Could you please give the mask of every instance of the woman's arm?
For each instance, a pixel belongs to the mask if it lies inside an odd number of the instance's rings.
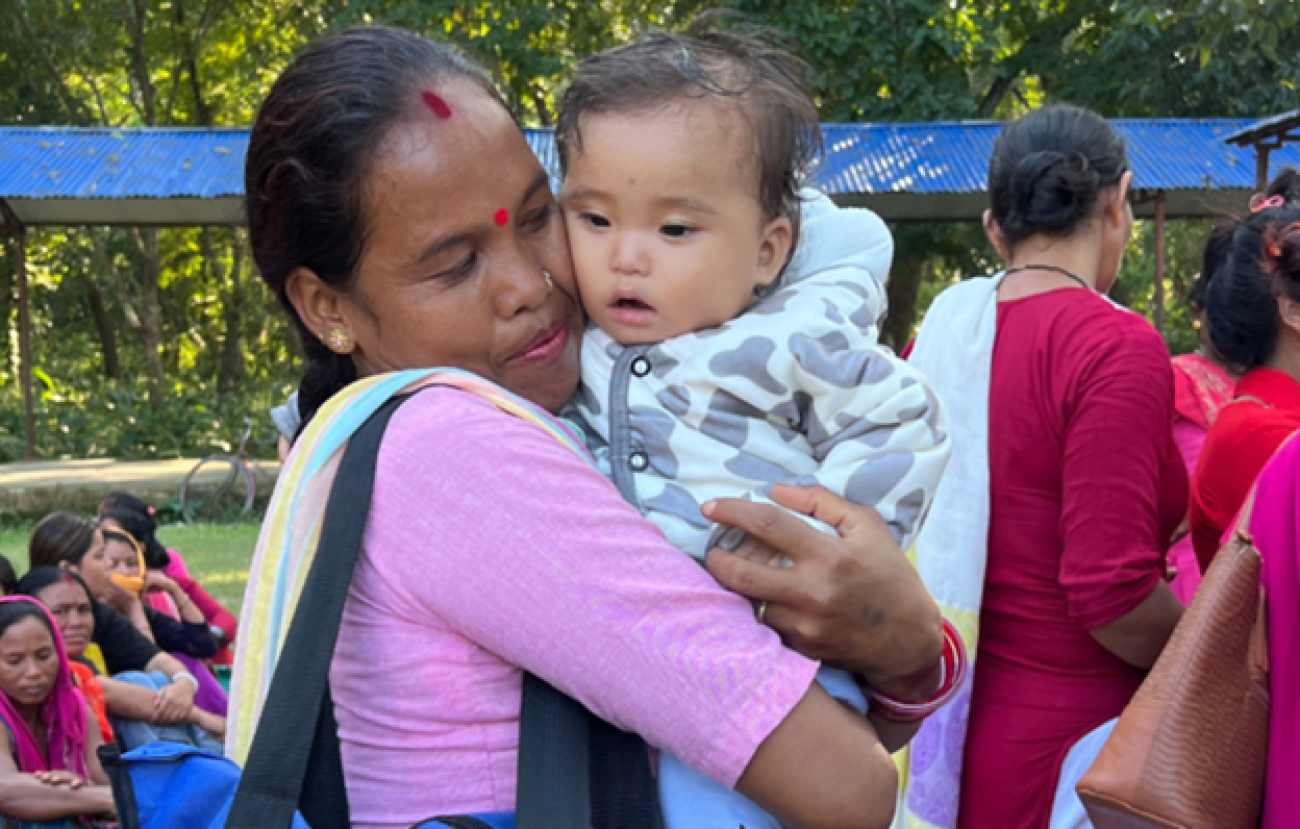
[[[237,635],[237,619],[209,594],[200,583],[188,576],[174,576],[174,580],[189,597],[202,614],[207,623],[220,628],[223,634],[222,645],[233,645]]]
[[[88,703],[85,705],[86,719],[85,764],[90,778],[90,782],[98,785],[107,786],[110,781],[103,770],[97,753],[103,741],[98,719]]]
[[[140,634],[150,641],[154,641],[154,635],[146,614],[144,606],[139,597],[115,584],[110,583],[110,594],[104,598],[106,602],[128,620]]]
[[[190,598],[173,579],[156,570],[147,570],[144,579],[144,587],[146,591],[161,591],[169,595],[176,606],[181,617],[181,621],[193,624],[206,624],[206,620],[202,613]]]
[[[164,652],[160,652],[146,665],[146,672],[161,671],[172,681],[156,694],[155,711],[151,721],[156,723],[169,724],[187,720],[193,706],[193,700],[198,688],[198,681],[179,660]]]
[[[194,705],[190,717],[191,722],[218,739],[224,739],[226,730],[226,718],[216,715]]]
[[[7,731],[0,728],[0,814],[24,821],[46,821],[82,815],[94,815],[112,812],[114,807],[111,789],[107,785],[71,786],[68,777],[61,778],[60,784],[43,782],[34,775],[19,772],[13,760],[11,744]],[[98,726],[93,716],[88,711],[89,723],[94,724],[94,734],[98,735]]]
[[[214,655],[220,647],[213,633],[200,616],[197,622],[179,621],[152,607],[146,607],[146,614],[153,629],[156,644],[164,651],[189,655],[197,659],[205,659]],[[190,608],[198,616],[191,603]]]
[[[898,786],[897,770],[891,757],[877,738],[871,723],[834,700],[819,686],[815,684],[758,749],[735,788],[773,814],[780,815],[784,823],[810,829],[889,827],[893,817]]]
[[[550,682],[611,723],[635,732],[728,787],[748,773],[745,790],[790,822],[827,810],[824,788],[811,785],[796,769],[817,753],[819,769],[836,768],[835,786],[843,782],[844,807],[825,812],[832,820],[893,811],[894,781],[887,755],[866,719],[849,712],[813,685],[816,664],[783,647],[772,630],[756,623],[750,602],[721,589],[692,559],[669,546],[659,530],[638,515],[603,477],[540,431],[455,392],[424,391],[395,414],[383,442],[366,542],[368,553],[354,581],[355,590],[384,592],[375,600],[431,627],[452,629],[479,648]],[[365,664],[341,665],[336,654],[334,672],[369,671]],[[444,427],[449,420],[458,423],[453,440]],[[364,642],[357,638],[350,646],[364,653]],[[793,727],[780,728],[798,710]],[[411,554],[417,550],[438,550],[436,555]]]
[[[1063,438],[1060,531],[1062,550],[1058,573],[1069,617],[1115,656],[1142,669],[1152,666],[1181,617],[1182,609],[1164,579],[1170,534],[1177,520],[1161,520],[1176,511],[1168,501],[1178,495],[1178,517],[1186,513],[1186,469],[1172,439],[1173,377],[1163,340],[1144,322],[1123,312],[1117,324],[1091,336],[1105,338],[1091,350],[1067,400],[1067,416]]]
[[[109,677],[99,677],[98,680],[104,693],[107,711],[114,716],[128,720],[151,721],[156,711],[156,692],[132,683],[116,680]]]
[[[1161,578],[1147,596],[1136,607],[1113,622],[1090,630],[1094,639],[1112,653],[1128,663],[1142,669],[1148,669],[1153,666],[1181,618],[1184,608],[1171,592],[1167,581]]]

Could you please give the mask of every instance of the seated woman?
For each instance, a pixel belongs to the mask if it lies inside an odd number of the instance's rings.
[[[125,672],[114,677],[99,676],[83,655],[94,636],[93,600],[89,590],[79,576],[58,568],[42,567],[28,572],[18,583],[18,593],[35,598],[49,610],[61,632],[77,684],[99,718],[102,731],[107,722],[117,724],[104,732],[108,740],[115,731],[127,750],[156,741],[181,742],[220,751],[219,739],[224,735],[225,719],[194,705],[184,721],[164,724],[158,717],[158,677],[139,672]]]
[[[100,671],[110,676],[129,671],[163,675],[168,683],[158,691],[156,721],[166,723],[182,722],[188,718],[199,684],[197,677],[174,657],[162,651],[130,621],[102,601],[96,599],[91,606],[94,622],[92,641],[98,652],[86,654],[93,663],[98,656]],[[93,597],[104,596],[117,589],[110,581],[102,534],[91,520],[71,513],[53,513],[37,524],[29,541],[29,565],[33,570],[39,567],[56,567],[80,575]]]
[[[1300,249],[1295,242],[1300,224],[1300,207],[1284,192],[1253,200],[1253,213],[1246,218],[1226,220],[1232,231],[1230,253],[1206,290],[1207,325],[1214,348],[1232,370],[1240,374],[1233,400],[1223,408],[1207,434],[1191,487],[1190,525],[1195,549],[1203,571],[1207,569],[1260,471],[1285,439],[1300,428]]]
[[[279,511],[299,493],[328,491],[329,462],[302,476],[322,434],[343,439],[371,405],[443,365],[474,373],[476,393],[436,386],[421,390],[393,416],[379,451],[373,501],[332,661],[330,679],[352,825],[366,829],[404,828],[431,814],[514,810],[523,672],[541,677],[606,720],[668,751],[786,822],[808,827],[887,827],[894,811],[897,773],[887,753],[907,741],[917,725],[847,710],[813,682],[821,658],[895,700],[927,701],[944,685],[942,617],[879,516],[821,489],[773,488],[772,499],[838,528],[827,536],[780,508],[731,500],[705,505],[710,520],[740,528],[790,558],[781,569],[715,548],[705,570],[675,550],[578,452],[555,438],[566,432],[553,418],[576,390],[584,322],[561,218],[547,176],[483,71],[445,47],[395,28],[365,27],[316,43],[284,72],[261,108],[250,142],[246,171],[249,232],[258,269],[302,336],[308,360],[298,403],[308,424],[273,497]],[[286,525],[267,520],[254,564],[232,695],[228,755],[246,758],[278,650],[274,629],[292,616],[292,602],[278,601],[275,555],[306,556],[309,544],[296,535],[283,548],[268,540],[280,527],[306,527],[305,513]],[[375,705],[377,676],[385,685],[384,705]]]
[[[99,726],[80,693],[75,688],[61,637],[47,611],[32,598],[15,596],[0,599],[0,726],[0,817],[4,826],[25,829],[100,825],[97,819],[114,811],[112,792],[95,753],[102,742]]]
[[[176,582],[157,570],[150,570],[145,567],[143,552],[138,542],[126,531],[115,528],[103,528],[103,533],[110,577],[115,585],[127,595],[143,600],[157,593],[167,594],[177,610],[178,619],[166,614],[149,604],[145,604],[143,609],[151,630],[153,641],[169,653],[187,655],[196,659],[208,659],[218,651],[218,643],[202,614]]]
[[[109,495],[99,505],[99,522],[101,527],[123,529],[138,541],[143,551],[146,566],[153,571],[158,571],[172,580],[189,598],[202,614],[218,640],[219,649],[212,659],[214,664],[229,665],[233,663],[232,647],[237,633],[237,620],[191,576],[179,552],[163,546],[156,536],[157,527],[153,507],[141,500],[126,493],[117,492]],[[180,617],[172,596],[167,593],[150,594],[150,602],[160,609],[170,613],[175,619]]]
[[[146,568],[141,547],[129,533],[116,527],[102,530],[114,588],[110,595],[100,597],[130,619],[142,612],[149,628],[142,631],[160,647],[181,661],[198,679],[199,687],[195,697],[195,705],[224,718],[229,698],[206,662],[219,652],[219,644],[214,632],[186,593],[171,579],[159,571]],[[144,600],[161,594],[165,595],[179,618],[166,614]]]

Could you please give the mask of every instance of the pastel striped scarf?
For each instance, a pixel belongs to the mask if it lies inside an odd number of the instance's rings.
[[[535,405],[475,375],[455,369],[437,368],[379,375],[353,383],[322,407],[299,437],[294,450],[283,467],[262,526],[246,590],[230,698],[226,754],[242,766],[251,748],[253,735],[273,677],[277,661],[314,558],[331,488],[348,441],[377,410],[393,397],[433,385],[449,386],[477,395],[506,412],[540,427],[573,451],[595,465],[580,439],[565,425]]]

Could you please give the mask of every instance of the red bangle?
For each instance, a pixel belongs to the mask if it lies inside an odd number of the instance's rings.
[[[891,722],[906,724],[920,722],[948,703],[961,689],[968,671],[967,653],[960,635],[954,626],[945,619],[942,627],[944,644],[940,662],[941,680],[939,689],[929,698],[921,702],[904,701],[884,694],[868,686],[864,687],[872,709]]]

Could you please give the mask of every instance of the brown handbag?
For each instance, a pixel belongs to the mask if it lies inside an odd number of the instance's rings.
[[[1096,760],[1075,788],[1096,829],[1248,829],[1259,826],[1265,776],[1270,708],[1264,602],[1260,584],[1261,559],[1246,528],[1252,504],[1248,502],[1229,542],[1217,554],[1191,603],[1149,675],[1123,713]]]

